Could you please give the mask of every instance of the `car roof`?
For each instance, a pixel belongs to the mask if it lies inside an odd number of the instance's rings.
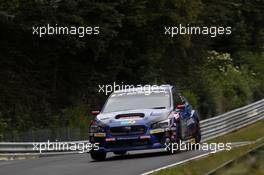
[[[152,86],[150,85],[141,86],[137,85],[138,86],[129,85],[125,86],[129,88],[125,88],[120,90],[116,90],[112,93],[122,93],[135,92],[156,91],[161,91],[168,90],[168,91],[174,87],[170,85],[165,84],[167,85],[159,85],[161,86],[155,85]]]

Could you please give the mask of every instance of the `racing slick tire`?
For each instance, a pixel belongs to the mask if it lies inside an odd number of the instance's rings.
[[[180,151],[179,148],[176,148],[174,147],[179,145],[179,142],[169,142],[169,147],[166,148],[166,150],[167,154],[172,155],[178,153]]]
[[[195,138],[195,143],[200,143],[201,139],[201,135],[200,131],[199,131]]]
[[[97,161],[101,161],[105,160],[106,156],[106,152],[101,152],[92,150],[90,153],[90,155],[92,159]]]
[[[195,139],[195,143],[200,143],[201,139],[201,132],[199,124],[198,123],[197,129],[198,127],[197,132]]]
[[[195,140],[195,145],[192,146],[192,149],[199,149],[199,145],[197,144],[200,144],[201,138],[201,134],[200,127],[197,128],[199,128],[197,132],[197,133],[194,138]]]

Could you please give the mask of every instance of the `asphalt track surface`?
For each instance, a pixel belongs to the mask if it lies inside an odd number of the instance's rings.
[[[111,153],[107,154],[107,160],[99,162],[93,161],[88,153],[80,154],[75,154],[56,156],[44,157],[35,159],[27,160],[0,161],[0,175],[83,175],[81,174],[90,175],[100,175],[104,174],[111,175],[136,175],[144,173],[161,167],[179,162],[194,157],[207,153],[207,151],[190,151],[180,152],[172,155],[168,155],[167,153],[162,150],[149,150],[143,151],[130,152],[126,155],[122,156],[117,156]]]

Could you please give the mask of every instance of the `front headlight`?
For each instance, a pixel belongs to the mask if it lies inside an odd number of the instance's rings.
[[[105,132],[104,128],[100,126],[99,126],[98,122],[94,121],[91,125],[89,129],[89,132],[92,133]]]
[[[91,125],[90,129],[90,133],[93,133],[104,132],[104,128],[101,127],[97,125]]]
[[[170,126],[171,124],[171,120],[169,119],[165,119],[167,120],[162,121],[152,124],[152,128],[154,129],[159,128],[166,128]]]

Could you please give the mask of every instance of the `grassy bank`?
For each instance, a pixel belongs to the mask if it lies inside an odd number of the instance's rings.
[[[259,149],[254,150],[248,154],[237,160],[230,165],[224,168],[222,168],[216,172],[216,175],[225,174],[225,175],[238,174],[253,174],[258,175],[263,174],[264,170],[264,145],[258,148]]]
[[[237,148],[233,149],[232,150],[227,152],[228,151],[220,152],[215,154],[211,154],[205,158],[201,159],[194,160],[182,165],[175,167],[159,171],[153,174],[157,175],[176,175],[180,174],[189,175],[198,175],[207,173],[212,170],[218,167],[222,164],[230,160],[235,159],[239,157],[247,152],[252,149],[256,147],[264,142],[264,140],[262,140],[258,142],[257,143]],[[220,137],[210,141],[211,142],[226,142],[249,141],[253,141],[259,138],[263,137],[264,129],[264,122],[263,120],[254,124],[244,128],[236,132],[231,133]]]

